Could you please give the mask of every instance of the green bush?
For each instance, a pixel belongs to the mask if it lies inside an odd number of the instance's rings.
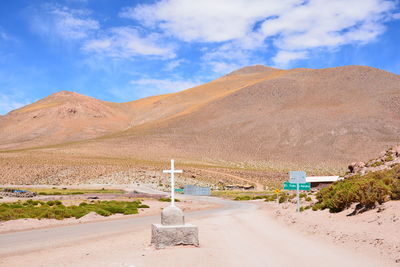
[[[271,195],[269,195],[265,196],[265,201],[267,202],[272,201],[276,201],[277,197],[277,195],[275,194]]]
[[[171,202],[171,198],[159,198],[158,200],[162,202]],[[175,198],[175,202],[180,202],[180,200]]]
[[[279,197],[278,201],[279,203],[283,203],[287,201],[288,201],[289,198],[287,194],[281,194]]]
[[[241,201],[246,200],[244,201],[248,200],[252,200],[253,199],[252,196],[246,195],[244,196],[239,196],[234,199],[234,200],[239,201]]]
[[[148,208],[149,206],[143,204],[139,201],[133,201],[129,202],[121,201],[100,201],[89,204],[85,202],[80,203],[79,206],[74,205],[70,206],[64,206],[61,201],[50,201],[46,202],[29,200],[24,202],[4,203],[0,204],[0,221],[27,218],[35,218],[39,219],[48,218],[61,219],[73,217],[80,218],[91,212],[95,212],[103,216],[109,216],[116,213],[127,214],[138,214],[138,208]]]
[[[370,166],[372,167],[376,167],[380,166],[384,164],[382,161],[378,161],[374,163]]]
[[[238,196],[233,200],[240,201],[245,201],[252,200],[265,199],[266,202],[271,201],[275,201],[277,197],[277,195],[275,194],[272,194],[268,195],[246,195]]]
[[[316,205],[318,205],[316,209],[328,209],[332,212],[339,212],[350,207],[354,203],[359,203],[361,208],[370,209],[374,208],[377,204],[381,204],[390,199],[395,200],[400,199],[400,165],[397,165],[390,170],[369,173],[363,176],[357,175],[335,183],[328,187],[322,189],[317,193],[316,197],[318,201]]]

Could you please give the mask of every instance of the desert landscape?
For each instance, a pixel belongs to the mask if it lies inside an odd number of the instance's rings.
[[[319,70],[299,69],[284,71],[261,66],[250,66],[231,73],[207,84],[169,95],[158,96],[121,104],[105,102],[71,92],[59,92],[1,117],[1,187],[33,192],[36,203],[24,203],[24,199],[5,195],[0,201],[4,203],[0,226],[3,247],[1,265],[15,267],[28,259],[34,265],[97,265],[100,261],[105,266],[115,265],[156,266],[167,259],[167,266],[186,266],[187,261],[209,254],[208,262],[199,261],[192,266],[265,266],[253,256],[263,255],[264,249],[243,252],[249,256],[239,258],[231,256],[259,243],[264,246],[279,248],[279,242],[297,243],[296,237],[307,241],[304,257],[293,260],[276,257],[277,251],[271,253],[270,264],[277,266],[291,266],[298,261],[308,265],[308,251],[312,246],[324,247],[311,265],[327,264],[323,259],[334,253],[350,253],[342,260],[332,261],[330,267],[341,263],[345,266],[392,266],[400,264],[399,221],[399,179],[400,147],[392,145],[398,143],[400,92],[399,76],[368,67],[353,66]],[[183,201],[176,203],[200,228],[201,245],[199,251],[188,252],[178,261],[170,259],[181,253],[177,247],[160,252],[148,245],[149,238],[146,225],[156,221],[161,209],[168,207],[168,199],[171,188],[169,175],[162,172],[168,165],[168,156],[175,157],[184,172],[176,177],[175,189],[189,184],[210,187],[214,197],[176,196]],[[301,195],[301,213],[296,213],[295,196],[287,191],[273,192],[282,188],[282,182],[288,180],[288,170],[297,169],[307,170],[307,175],[342,175],[355,190],[372,190],[372,195],[357,193],[343,202],[339,185]],[[221,240],[218,225],[233,227],[239,245],[227,247]],[[66,239],[62,233],[43,236],[42,231],[62,231],[63,227],[71,227],[83,240]],[[108,237],[101,237],[90,231],[83,238],[79,225],[92,225],[107,233]],[[129,214],[121,203],[138,200],[144,206]],[[286,95],[275,94],[273,89],[293,86],[304,90]],[[118,258],[103,256],[109,242],[119,251]],[[129,240],[130,232],[136,237],[131,253],[120,248]],[[262,227],[267,243],[260,239],[247,239]],[[369,181],[370,177],[378,183],[382,177],[391,188],[385,190]],[[360,92],[378,85],[387,87],[377,94]],[[312,89],[326,91],[320,99],[311,100]],[[8,211],[13,206],[27,210],[28,214]],[[46,239],[52,245],[36,247]],[[222,250],[226,251],[215,256],[212,251]],[[10,237],[14,240],[12,246],[6,245]],[[372,187],[363,189],[363,180]],[[339,190],[331,196],[328,190]],[[128,220],[137,225],[131,229]],[[368,141],[368,149],[360,148]],[[322,101],[330,105],[315,105]],[[351,96],[358,95],[356,102]]]
[[[270,185],[285,178],[285,172],[291,169],[303,169],[314,175],[344,174],[349,163],[369,159],[387,148],[400,143],[400,133],[399,101],[400,79],[398,75],[365,66],[350,66],[319,70],[305,69],[280,70],[262,66],[249,66],[233,72],[209,83],[173,94],[157,96],[120,104],[101,101],[72,92],[59,92],[20,109],[15,110],[0,118],[1,180],[7,183],[30,183],[59,184],[67,174],[71,183],[85,183],[104,177],[119,183],[118,173],[132,169],[146,171],[150,165],[152,170],[160,170],[160,166],[171,158],[175,158],[190,169],[185,173],[207,183],[217,183],[220,179],[225,182]],[[141,178],[132,173],[127,176],[132,180]],[[264,179],[263,175],[273,176],[273,179]],[[249,180],[242,180],[234,176]]]
[[[371,267],[400,266],[400,68],[399,39],[400,7],[398,2],[386,0],[317,1],[245,1],[183,1],[179,0],[129,1],[54,0],[37,3],[17,0],[0,3],[0,266],[212,266],[310,267],[315,266]]]

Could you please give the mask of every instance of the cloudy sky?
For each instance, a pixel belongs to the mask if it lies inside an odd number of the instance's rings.
[[[52,93],[62,90],[74,91],[104,100],[120,102],[129,101],[151,95],[168,93],[188,88],[211,80],[243,66],[255,64],[262,64],[286,69],[299,67],[320,68],[347,65],[367,65],[400,74],[400,3],[396,0],[179,0],[144,1],[124,0],[13,0],[0,2],[0,114],[4,114],[11,110],[40,99]]]

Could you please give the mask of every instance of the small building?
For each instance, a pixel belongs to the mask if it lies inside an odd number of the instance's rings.
[[[211,194],[211,188],[209,187],[202,187],[194,185],[185,185],[184,188],[184,194],[190,195],[205,196],[210,196]]]
[[[311,183],[311,187],[314,188],[322,188],[330,184],[339,180],[344,179],[339,177],[341,176],[307,176],[305,181]]]

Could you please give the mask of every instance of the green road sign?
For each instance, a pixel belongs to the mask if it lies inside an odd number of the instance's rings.
[[[296,183],[284,182],[284,189],[287,190],[297,190],[297,185]],[[299,190],[308,191],[310,191],[311,187],[311,184],[309,183],[299,183]]]
[[[175,191],[176,192],[184,192],[184,189],[180,189],[176,188]]]

